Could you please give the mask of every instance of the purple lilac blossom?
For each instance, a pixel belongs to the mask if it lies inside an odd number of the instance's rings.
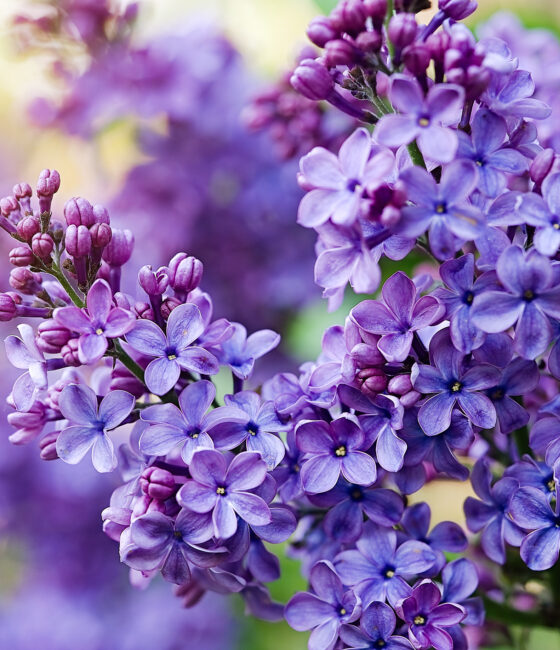
[[[350,650],[354,650],[370,648],[384,648],[388,650],[412,650],[412,646],[408,639],[394,634],[397,620],[395,614],[389,606],[381,602],[374,602],[362,611],[359,628],[349,625],[342,625],[340,632],[340,636],[346,647]]]

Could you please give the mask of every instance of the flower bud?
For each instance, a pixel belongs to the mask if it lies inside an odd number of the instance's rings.
[[[330,96],[334,89],[334,81],[327,69],[320,61],[313,59],[304,59],[295,70],[291,77],[290,82],[293,88],[301,94],[309,99],[316,100],[321,100],[326,99]]]
[[[173,475],[167,470],[152,466],[145,469],[140,478],[140,485],[143,493],[153,499],[165,500],[173,496],[175,489],[175,480]]]
[[[67,344],[62,347],[61,352],[62,357],[67,366],[72,366],[76,367],[82,365],[79,359],[78,348],[78,339],[73,338],[68,340]]]
[[[162,316],[166,321],[169,317],[169,316],[174,309],[182,303],[177,298],[173,297],[169,297],[164,300],[161,307],[161,312]]]
[[[65,243],[65,248],[69,255],[76,258],[82,258],[88,256],[91,252],[92,243],[91,239],[91,235],[88,229],[85,225],[78,225],[70,224],[66,230]]]
[[[325,61],[328,67],[335,67],[341,65],[351,66],[359,60],[361,54],[349,41],[342,39],[331,40],[326,46],[325,51]]]
[[[447,18],[451,18],[453,20],[463,20],[474,12],[477,8],[477,2],[473,0],[439,0],[438,5],[439,10],[444,12]]]
[[[394,227],[400,221],[401,217],[401,212],[398,208],[393,205],[389,205],[384,208],[382,212],[379,220],[380,224],[386,227]]]
[[[367,53],[378,52],[381,48],[383,41],[381,34],[376,31],[364,31],[359,34],[356,39],[356,45],[362,52]]]
[[[202,278],[203,270],[203,263],[195,257],[189,256],[185,253],[179,253],[172,258],[169,264],[169,285],[176,291],[183,293],[187,293],[198,287]]]
[[[357,377],[362,383],[361,391],[368,395],[376,395],[384,391],[387,387],[388,380],[382,369],[378,368],[366,368],[358,372]]]
[[[11,292],[5,293],[0,293],[0,321],[5,322],[12,321],[10,320],[14,319],[17,313],[17,305]]]
[[[45,408],[41,402],[35,401],[30,410],[26,412],[13,412],[8,414],[7,419],[9,424],[18,430],[9,436],[9,440],[12,444],[19,445],[27,444],[37,438],[42,431],[45,424]]]
[[[37,332],[37,345],[44,353],[55,354],[60,352],[62,347],[66,345],[72,336],[71,332],[61,325],[54,319],[50,319],[42,322],[38,327]]]
[[[132,232],[127,229],[113,229],[111,240],[104,250],[103,254],[103,258],[110,266],[117,267],[123,266],[131,257],[134,245],[134,238]]]
[[[371,17],[375,29],[379,31],[384,22],[387,11],[387,0],[364,0],[362,5],[367,16]]]
[[[400,397],[400,401],[403,407],[409,408],[415,405],[422,397],[420,393],[414,390],[413,390]]]
[[[68,226],[72,225],[77,226],[81,225],[89,228],[95,221],[93,207],[86,199],[79,197],[70,199],[65,205],[64,210],[64,215]]]
[[[41,285],[42,279],[39,273],[34,273],[27,268],[23,267],[18,267],[10,271],[9,283],[12,288],[24,294],[33,295],[41,291]]]
[[[40,454],[40,459],[47,461],[55,460],[59,458],[56,448],[56,442],[58,438],[60,431],[52,431],[47,434],[41,438],[39,442]]]
[[[16,199],[20,200],[26,198],[32,198],[32,190],[31,186],[27,183],[20,183],[13,186],[13,193]]]
[[[138,399],[143,396],[146,390],[145,386],[121,364],[117,363],[112,373],[112,380],[110,386],[110,390],[124,390],[132,394],[136,398]]]
[[[334,28],[329,18],[324,16],[319,16],[312,20],[307,29],[307,35],[312,42],[319,47],[322,48],[331,40],[338,38],[338,33]]]
[[[139,284],[146,293],[150,296],[162,295],[168,287],[170,279],[167,267],[160,267],[157,271],[153,271],[151,265],[145,265],[139,270],[138,277]]]
[[[27,216],[21,219],[17,225],[17,232],[20,237],[26,241],[31,241],[32,237],[36,234],[40,232],[41,228],[39,220],[33,216]]]
[[[96,224],[110,224],[110,218],[109,214],[107,210],[104,206],[100,205],[94,205],[93,208],[94,219]]]
[[[94,248],[100,249],[104,249],[108,245],[112,238],[112,230],[110,226],[107,222],[96,222],[90,229],[91,241]]]
[[[397,48],[402,49],[413,42],[416,36],[418,30],[418,26],[414,15],[406,13],[401,13],[393,16],[390,20],[388,28],[388,35],[390,40]]]
[[[412,381],[411,383],[410,375],[398,375],[390,379],[388,386],[388,392],[394,395],[401,396],[413,390]]]
[[[149,320],[154,320],[154,311],[149,303],[137,301],[134,306],[134,311],[140,319]]]
[[[45,169],[41,171],[38,179],[36,189],[37,196],[39,197],[40,210],[41,214],[50,211],[53,196],[60,189],[60,174],[55,170],[51,170]]]
[[[20,213],[20,206],[18,200],[13,196],[8,196],[0,199],[0,211],[2,215],[8,218],[15,212],[15,221],[19,221]]]
[[[530,167],[530,176],[534,183],[541,184],[551,170],[555,159],[555,154],[554,150],[549,148],[541,151],[536,155]]]
[[[402,58],[407,69],[414,75],[418,77],[425,74],[431,60],[431,55],[428,47],[424,44],[418,43],[414,43],[405,48]]]
[[[39,259],[44,260],[48,260],[50,257],[54,248],[54,243],[52,238],[49,234],[45,233],[38,233],[33,236],[32,241],[32,251]]]
[[[333,27],[341,32],[345,32],[351,35],[355,36],[364,29],[367,16],[362,0],[342,0],[330,14],[331,23]]]
[[[32,250],[27,246],[18,246],[9,251],[9,260],[12,265],[20,267],[30,266],[34,261],[34,256]]]

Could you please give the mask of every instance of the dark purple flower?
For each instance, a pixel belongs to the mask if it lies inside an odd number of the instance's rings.
[[[393,606],[408,595],[410,590],[406,579],[431,568],[436,561],[436,555],[426,544],[416,541],[406,541],[397,547],[397,533],[392,529],[379,526],[369,522],[364,525],[364,534],[356,543],[356,550],[343,551],[336,557],[336,569],[344,584],[352,586],[365,607],[375,601],[388,601]]]
[[[381,602],[373,602],[364,610],[360,619],[360,628],[352,625],[343,625],[340,630],[340,636],[346,650],[376,650],[380,648],[387,650],[412,650],[412,645],[405,637],[393,635],[396,624],[396,617],[392,609],[387,605]]]
[[[542,184],[542,197],[534,192],[528,192],[521,197],[520,213],[526,223],[536,227],[534,238],[534,245],[538,252],[549,257],[555,256],[560,244],[560,174],[556,173],[547,176]]]
[[[108,347],[108,338],[117,338],[125,335],[133,328],[136,321],[135,315],[126,310],[113,306],[113,295],[110,287],[104,280],[98,279],[93,284],[87,293],[87,310],[72,306],[59,308],[54,311],[54,319],[69,330],[80,334],[78,345],[78,351],[80,362],[84,364],[92,364],[101,359]]]
[[[397,608],[397,613],[409,626],[409,638],[416,649],[423,650],[432,647],[438,650],[453,650],[454,645],[452,638],[446,629],[458,624],[465,618],[466,613],[462,606],[451,603],[440,603],[442,596],[438,587],[431,580],[424,580],[413,589],[411,595],[400,602]]]
[[[280,335],[270,330],[261,330],[248,336],[245,327],[238,323],[232,323],[233,333],[231,337],[221,343],[220,347],[216,352],[216,356],[223,365],[229,365],[233,374],[240,379],[247,379],[252,372],[255,360],[263,356],[280,344]]]
[[[357,389],[342,384],[338,390],[342,403],[360,413],[358,419],[367,439],[376,442],[376,456],[378,464],[386,470],[392,472],[397,472],[402,468],[404,456],[406,451],[406,443],[395,433],[403,428],[403,407],[396,397],[378,394],[375,398],[370,398]]]
[[[509,466],[504,472],[504,476],[510,477],[516,479],[519,483],[521,487],[533,487],[542,491],[549,500],[555,499],[557,490],[558,480],[555,478],[553,468],[543,462],[536,461],[528,455],[524,455],[522,459]]]
[[[552,337],[552,330],[547,316],[558,319],[560,315],[560,288],[556,283],[553,267],[548,259],[533,249],[526,253],[519,246],[511,245],[500,255],[496,267],[498,277],[506,291],[488,291],[476,297],[471,313],[472,322],[482,330],[489,333],[505,331],[517,323],[515,334],[515,350],[526,359],[534,359],[545,351]]]
[[[267,474],[266,464],[256,452],[243,452],[234,457],[229,464],[224,455],[216,450],[199,450],[193,456],[189,469],[192,479],[188,480],[178,493],[178,503],[196,512],[203,513],[212,511],[212,520],[215,538],[226,539],[234,535],[237,529],[237,515],[249,524],[256,526],[265,526],[271,522],[270,510],[266,502],[260,497],[249,492],[262,484]]]
[[[372,440],[367,440],[363,430],[351,420],[345,417],[341,417],[329,424],[323,421],[307,421],[300,424],[296,431],[296,441],[298,448],[308,456],[301,470],[302,483],[305,491],[311,494],[326,492],[334,487],[341,473],[349,482],[367,486],[375,482],[377,474],[375,460],[365,452],[371,445]]]
[[[390,94],[391,104],[401,113],[383,116],[375,129],[375,137],[380,144],[395,148],[417,140],[421,152],[429,159],[439,163],[446,163],[453,160],[458,146],[457,132],[446,126],[458,121],[464,98],[464,90],[459,86],[448,84],[440,84],[432,86],[425,97],[419,84],[416,80],[397,75],[392,78]]]
[[[367,332],[381,336],[377,346],[382,353],[389,362],[404,361],[409,354],[413,338],[413,333],[434,323],[443,313],[443,308],[435,297],[427,296],[417,298],[417,291],[415,285],[404,273],[399,271],[389,278],[385,283],[382,289],[383,301],[367,300],[354,307],[351,313],[351,317],[361,328]]]
[[[527,169],[527,159],[516,149],[503,147],[507,134],[507,127],[504,119],[488,110],[481,108],[477,112],[472,122],[472,139],[463,132],[459,132],[459,146],[457,154],[458,159],[465,158],[471,160],[478,166],[478,189],[488,197],[495,197],[501,194],[507,185],[507,174],[513,174],[518,175]]]
[[[555,565],[558,560],[560,549],[560,516],[558,512],[558,504],[554,510],[550,502],[542,491],[533,487],[522,487],[513,494],[509,507],[509,513],[512,519],[519,527],[532,532],[524,538],[521,544],[521,557],[530,569],[536,571],[542,571],[550,568]],[[556,494],[556,505],[559,498]]]
[[[86,386],[71,384],[64,388],[57,400],[61,413],[72,424],[60,432],[56,442],[56,449],[59,457],[66,462],[72,464],[78,463],[91,447],[93,465],[98,472],[111,472],[118,465],[112,441],[106,433],[119,426],[130,414],[134,406],[135,400],[131,394],[121,390],[115,390],[106,395],[98,406],[98,400],[93,390]]]
[[[465,500],[464,509],[468,528],[474,532],[482,531],[481,539],[482,549],[489,558],[499,564],[503,564],[505,560],[505,542],[513,546],[519,546],[523,538],[523,532],[506,514],[512,497],[519,487],[518,481],[512,478],[503,478],[499,480],[492,486],[492,477],[487,462],[481,458],[474,466],[471,477],[471,481],[475,492],[481,500],[469,497]]]
[[[223,558],[223,553],[219,554],[200,548],[198,545],[212,538],[212,520],[210,514],[198,514],[183,508],[175,520],[159,512],[150,512],[134,520],[130,529],[131,545],[125,545],[121,554],[121,560],[133,568],[142,571],[161,570],[163,577],[170,582],[182,585],[190,579],[189,561],[198,566],[208,567],[216,565]]]
[[[147,356],[156,358],[148,364],[145,373],[145,382],[149,390],[157,395],[163,395],[173,388],[177,382],[182,370],[207,375],[217,374],[220,366],[215,356],[203,348],[190,345],[204,332],[204,324],[198,307],[193,304],[185,304],[177,307],[172,311],[167,322],[167,331],[165,335],[160,327],[150,320],[139,320],[125,338],[132,348]]]
[[[382,151],[369,160],[372,149],[372,141],[370,133],[366,129],[362,128],[355,131],[341,146],[338,157],[326,149],[318,146],[300,160],[300,168],[302,179],[306,185],[314,188],[301,201],[298,214],[298,222],[305,227],[313,228],[323,224],[330,219],[337,225],[352,225],[357,219],[364,188],[383,179],[391,172],[394,165],[394,155],[388,150]]]
[[[429,229],[430,249],[438,259],[443,260],[452,258],[461,245],[463,240],[474,240],[482,233],[483,217],[478,208],[468,202],[468,198],[476,187],[478,175],[474,164],[469,161],[454,161],[443,169],[441,181],[438,185],[432,175],[422,168],[415,166],[405,169],[401,175],[401,179],[406,185],[408,197],[414,205],[403,208],[400,221],[397,228],[400,235],[410,238],[417,238]]]
[[[150,455],[164,455],[181,444],[181,457],[189,465],[196,450],[213,447],[213,440],[207,431],[220,422],[236,423],[243,422],[245,414],[238,409],[229,407],[218,407],[207,413],[216,395],[216,389],[211,381],[202,380],[188,385],[179,396],[179,408],[172,404],[159,404],[148,407],[142,411],[141,419],[151,424],[141,435],[140,447],[143,452]]]
[[[494,427],[496,420],[496,412],[492,403],[487,396],[478,392],[496,385],[499,378],[499,371],[488,364],[479,364],[465,371],[463,367],[463,355],[453,348],[445,330],[433,337],[430,346],[432,365],[413,365],[411,377],[415,389],[423,394],[436,393],[419,408],[418,421],[427,435],[438,435],[450,427],[452,410],[457,404],[474,425],[486,429]]]
[[[269,470],[273,469],[283,460],[285,453],[285,447],[283,442],[276,434],[281,431],[285,431],[288,427],[279,420],[273,402],[269,401],[262,403],[258,394],[251,391],[242,391],[233,395],[225,395],[225,402],[228,407],[232,407],[246,414],[245,420],[238,422],[226,422],[220,423],[213,427],[211,432],[214,445],[219,449],[233,449],[246,441],[247,451],[257,451],[265,461]]]
[[[340,628],[342,624],[355,622],[359,617],[361,612],[360,601],[352,590],[345,590],[334,568],[330,562],[322,561],[315,564],[311,570],[309,580],[314,593],[298,593],[290,599],[285,608],[285,617],[289,625],[297,631],[313,630],[310,636],[308,644],[309,650],[333,650],[336,644]]]
[[[323,525],[327,534],[332,539],[347,543],[355,541],[361,536],[364,522],[364,515],[376,525],[387,527],[394,526],[400,522],[404,507],[402,497],[394,491],[383,488],[365,488],[341,479],[333,489],[325,493],[307,496],[314,505],[328,509],[324,519]]]
[[[468,353],[477,348],[483,343],[486,334],[474,326],[471,321],[471,309],[475,296],[491,287],[498,287],[496,276],[493,272],[486,273],[474,279],[475,264],[473,255],[469,253],[456,259],[449,260],[440,266],[440,275],[447,288],[437,288],[433,295],[437,297],[445,306],[450,323],[450,335],[454,346],[462,352]]]

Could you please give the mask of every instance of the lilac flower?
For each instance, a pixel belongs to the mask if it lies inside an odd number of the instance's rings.
[[[305,491],[311,494],[326,492],[334,487],[341,473],[349,482],[367,486],[375,482],[377,473],[375,462],[371,456],[363,452],[371,446],[371,441],[367,439],[362,429],[351,420],[344,416],[329,424],[323,421],[309,421],[301,423],[296,430],[296,442],[299,449],[309,455],[301,470],[302,483]]]
[[[458,624],[466,617],[466,611],[459,605],[451,603],[441,603],[441,593],[438,587],[430,580],[424,580],[414,588],[410,596],[401,601],[397,607],[397,613],[409,626],[409,637],[414,647],[420,650],[424,650],[433,646],[439,650],[452,650],[454,646],[452,638],[446,629]]]
[[[105,280],[98,279],[92,285],[87,294],[87,311],[73,306],[59,308],[55,310],[54,315],[56,321],[71,331],[79,333],[78,351],[80,362],[84,364],[92,364],[101,359],[108,347],[108,338],[117,338],[125,335],[133,328],[136,320],[135,316],[130,312],[121,308],[113,307],[112,294],[111,288]]]
[[[342,403],[360,413],[358,419],[367,439],[376,442],[376,456],[378,464],[387,471],[394,472],[401,470],[406,449],[406,444],[395,432],[403,428],[403,408],[398,399],[392,396],[378,395],[372,399],[365,395],[361,391],[345,385],[340,385],[338,391]]]
[[[265,461],[269,470],[274,469],[282,460],[285,454],[285,447],[281,439],[275,433],[286,430],[287,426],[280,421],[277,415],[272,401],[261,402],[259,395],[250,391],[242,391],[233,395],[225,395],[225,402],[228,407],[236,408],[246,415],[245,421],[220,423],[212,428],[212,438],[217,449],[233,449],[245,441],[248,451],[257,451]]]
[[[555,256],[560,244],[560,174],[556,173],[546,177],[542,184],[542,197],[534,192],[529,192],[523,195],[521,200],[520,211],[524,222],[537,228],[534,237],[534,245],[538,252],[549,257]]]
[[[431,568],[436,561],[436,555],[426,544],[416,541],[406,541],[397,547],[397,534],[394,530],[378,526],[371,523],[365,523],[363,536],[356,543],[356,550],[343,551],[336,557],[336,569],[344,584],[352,586],[365,607],[376,601],[388,601],[393,606],[400,600],[407,597],[410,589],[406,579]]]
[[[315,564],[311,570],[309,580],[314,593],[298,593],[290,599],[285,608],[285,617],[289,625],[297,631],[313,630],[310,636],[308,644],[309,650],[333,650],[336,644],[340,628],[342,624],[355,622],[359,617],[361,612],[360,601],[352,590],[345,590],[334,568],[330,562],[322,561]]]
[[[428,436],[438,435],[450,427],[452,410],[457,404],[474,425],[486,429],[492,428],[496,422],[496,412],[492,403],[487,396],[478,392],[496,385],[499,377],[497,369],[487,364],[480,364],[472,367],[465,372],[462,367],[463,355],[454,349],[447,337],[447,333],[443,331],[432,339],[430,346],[432,366],[414,364],[411,377],[415,389],[423,394],[436,393],[421,406],[417,419]]]
[[[479,582],[478,574],[474,564],[466,558],[461,558],[451,562],[444,567],[442,573],[443,592],[442,599],[447,602],[452,602],[463,607],[466,612],[466,618],[461,622],[465,625],[478,626],[483,624],[485,615],[483,602],[481,598],[472,596],[473,592],[477,589]],[[457,648],[468,647],[467,639],[459,625],[448,630],[452,637]]]
[[[234,457],[228,465],[228,461],[220,452],[213,450],[199,450],[193,456],[189,469],[192,479],[188,480],[178,493],[178,500],[180,504],[196,512],[205,513],[212,511],[212,520],[215,538],[226,539],[234,535],[237,529],[237,515],[251,525],[264,526],[271,522],[270,510],[264,499],[248,491],[258,487],[262,484],[267,474],[266,464],[256,452],[243,452]]]
[[[245,327],[238,323],[232,324],[234,330],[232,336],[221,343],[220,347],[216,352],[216,356],[223,365],[229,365],[233,374],[240,379],[247,379],[252,372],[255,360],[263,356],[276,347],[277,347],[280,341],[280,336],[271,330],[261,330],[252,334],[248,338]]]
[[[78,463],[91,447],[93,465],[98,472],[111,472],[118,465],[112,441],[106,433],[119,426],[130,415],[135,403],[134,396],[124,391],[118,390],[110,392],[99,405],[94,391],[87,386],[72,384],[65,387],[59,397],[59,407],[62,415],[72,424],[60,432],[56,442],[56,449],[59,457],[66,462],[72,464]]]
[[[314,188],[301,201],[298,214],[298,222],[305,227],[313,228],[322,225],[330,218],[334,224],[350,225],[357,219],[364,188],[386,177],[392,171],[394,164],[394,155],[388,150],[382,150],[369,161],[372,150],[372,141],[370,133],[366,129],[362,128],[357,130],[342,144],[338,156],[321,147],[317,147],[301,159],[300,164],[301,177],[305,184]]]
[[[482,108],[477,111],[472,123],[472,139],[463,132],[459,132],[459,146],[457,154],[458,159],[465,158],[473,161],[478,167],[479,190],[488,197],[495,197],[501,194],[507,185],[507,174],[521,174],[527,167],[527,160],[518,150],[503,147],[507,132],[507,127],[504,119],[488,110]]]
[[[328,509],[323,524],[326,532],[331,539],[347,543],[356,541],[362,534],[364,519],[364,515],[376,525],[390,527],[399,523],[401,519],[404,507],[402,497],[392,490],[381,488],[366,488],[355,484],[351,484],[341,479],[331,491],[325,493],[307,496],[314,505]]]
[[[554,470],[544,462],[536,461],[528,455],[524,455],[522,459],[509,466],[504,472],[504,476],[510,477],[516,479],[519,483],[521,487],[533,487],[540,490],[546,496],[548,500],[554,500],[556,496],[558,481],[554,475]]]
[[[396,624],[396,617],[392,609],[386,604],[379,602],[373,602],[364,610],[360,619],[360,626],[343,625],[340,630],[340,636],[346,650],[360,650],[384,648],[386,650],[412,650],[412,645],[405,637],[393,635]]]
[[[494,74],[486,91],[481,98],[485,105],[493,112],[506,118],[511,117],[521,118],[544,119],[550,115],[552,109],[543,102],[534,98],[535,85],[530,73],[525,70],[517,70],[510,74]]]
[[[475,492],[481,500],[469,497],[465,500],[464,509],[468,528],[474,532],[482,531],[481,539],[482,549],[491,560],[502,565],[505,561],[505,542],[513,546],[519,546],[523,538],[523,534],[520,528],[505,515],[513,495],[518,489],[519,485],[518,481],[512,478],[502,478],[491,486],[491,474],[486,461],[482,459],[477,461],[472,472],[471,481]]]
[[[450,335],[454,346],[461,352],[468,353],[477,348],[484,342],[485,333],[474,326],[471,320],[472,305],[475,297],[489,288],[499,287],[496,277],[493,272],[483,274],[473,281],[475,264],[473,255],[469,253],[458,258],[443,263],[440,268],[440,275],[447,288],[438,288],[433,294],[444,304],[450,323]]]
[[[432,324],[443,315],[443,308],[435,297],[427,296],[417,298],[416,286],[404,273],[399,271],[389,278],[384,284],[382,290],[383,302],[371,300],[367,300],[354,307],[351,313],[353,319],[364,331],[381,336],[377,346],[382,353],[389,362],[404,361],[409,354],[413,338],[413,333]]]
[[[404,170],[401,175],[401,179],[406,185],[408,197],[415,205],[403,208],[398,226],[398,233],[409,238],[416,238],[429,229],[429,240],[431,250],[438,259],[445,260],[453,257],[463,240],[473,240],[482,232],[483,216],[477,208],[468,202],[468,198],[476,187],[478,175],[474,164],[464,160],[454,162],[444,168],[442,174],[441,181],[438,185],[432,176],[425,170],[416,166]]]
[[[145,408],[140,417],[151,425],[143,432],[140,441],[140,447],[143,452],[150,455],[164,455],[181,444],[181,456],[187,465],[191,462],[195,451],[206,448],[213,448],[213,440],[207,431],[220,422],[238,423],[244,421],[245,413],[236,408],[218,407],[207,413],[216,395],[215,388],[211,381],[201,380],[187,386],[179,395],[179,408],[172,404],[158,404]]]
[[[159,512],[150,512],[134,520],[130,529],[131,544],[124,547],[121,559],[131,567],[143,571],[160,570],[165,579],[176,584],[183,584],[190,579],[189,561],[196,565],[206,567],[215,566],[222,559],[219,554],[202,549],[198,545],[212,538],[212,522],[210,514],[198,514],[183,508],[175,520]]]
[[[549,501],[542,491],[533,487],[523,487],[514,493],[509,507],[509,513],[514,523],[524,529],[532,532],[524,538],[521,544],[521,557],[530,569],[536,571],[542,571],[550,568],[555,565],[558,560],[560,549],[560,516],[558,512],[558,504],[554,509]],[[556,505],[558,502],[558,496],[556,496]]]
[[[185,304],[177,307],[172,311],[167,322],[167,331],[166,335],[154,322],[140,319],[126,337],[132,348],[147,356],[156,358],[148,364],[145,373],[145,382],[149,390],[157,395],[163,395],[173,388],[178,381],[181,371],[190,371],[206,375],[216,374],[220,368],[215,356],[203,348],[190,345],[204,332],[204,324],[198,307],[193,304]]]
[[[393,148],[408,144],[416,140],[421,151],[429,159],[439,163],[446,163],[452,161],[458,148],[457,133],[446,126],[458,121],[464,98],[464,90],[459,86],[448,84],[439,84],[432,87],[425,98],[421,88],[416,80],[397,75],[392,80],[390,95],[391,103],[401,113],[396,115],[388,115],[381,118],[375,130],[375,137],[380,144]]]
[[[28,324],[22,324],[18,326],[21,338],[10,336],[5,339],[6,354],[11,364],[17,368],[28,370],[15,381],[11,394],[17,411],[29,411],[36,399],[40,391],[46,389],[48,385],[47,372],[47,363],[42,352],[37,346],[33,329]]]
[[[516,245],[512,245],[501,254],[496,267],[498,277],[506,291],[488,291],[478,296],[473,304],[472,313],[472,322],[482,330],[489,333],[506,331],[517,322],[515,333],[515,350],[526,359],[533,359],[542,354],[550,342],[552,334],[550,323],[547,317],[560,318],[560,288],[556,284],[553,268],[549,260],[533,249],[526,253]]]

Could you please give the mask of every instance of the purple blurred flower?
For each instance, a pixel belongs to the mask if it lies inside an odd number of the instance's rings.
[[[182,371],[190,371],[205,375],[216,374],[220,368],[215,356],[203,348],[191,345],[203,332],[205,328],[198,306],[192,304],[185,304],[177,307],[172,311],[167,322],[167,330],[166,335],[154,322],[140,319],[126,337],[127,341],[133,349],[149,357],[157,357],[148,364],[145,373],[146,387],[156,395],[163,395],[173,388],[177,382]]]
[[[449,84],[434,85],[428,92],[425,98],[419,83],[415,80],[400,76],[393,76],[390,93],[391,104],[401,113],[396,115],[387,115],[381,118],[375,130],[375,137],[380,144],[393,148],[408,144],[417,139],[419,148],[428,159],[440,163],[447,163],[454,159],[458,144],[457,133],[446,126],[458,122],[464,99],[464,90],[460,86]]]
[[[492,403],[487,396],[479,392],[497,385],[499,378],[499,371],[488,364],[479,364],[465,371],[463,367],[463,355],[454,349],[447,337],[447,333],[444,331],[433,337],[430,347],[432,365],[413,365],[411,377],[415,389],[423,394],[436,393],[419,408],[418,420],[423,430],[431,436],[440,434],[450,426],[453,408],[458,404],[469,420],[476,426],[486,429],[492,428],[496,422],[496,412]]]
[[[212,428],[212,438],[217,449],[233,449],[245,441],[248,451],[257,451],[265,461],[269,470],[273,469],[283,460],[285,453],[285,445],[276,433],[287,430],[288,425],[282,423],[277,416],[273,401],[267,401],[261,404],[261,399],[258,394],[250,391],[242,391],[233,395],[225,395],[225,401],[226,405],[237,409],[246,415],[244,421],[234,422],[229,421],[218,424]]]
[[[397,228],[399,233],[409,238],[416,238],[428,230],[431,250],[440,261],[452,258],[464,240],[476,239],[482,230],[483,216],[477,207],[468,203],[468,198],[476,188],[478,175],[474,164],[464,160],[454,162],[443,168],[441,181],[438,185],[432,176],[424,169],[415,166],[404,170],[401,175],[401,179],[406,185],[408,197],[414,206],[403,208],[401,219]]]
[[[56,442],[56,449],[59,457],[66,462],[72,464],[79,463],[91,447],[93,465],[98,472],[111,472],[118,465],[112,441],[106,433],[119,426],[130,414],[134,406],[135,400],[131,394],[120,390],[113,391],[103,398],[98,407],[97,395],[87,386],[71,384],[64,388],[59,397],[59,407],[62,415],[72,424],[60,432]]]
[[[351,420],[345,417],[341,417],[329,424],[323,421],[307,421],[300,424],[296,431],[296,442],[299,449],[308,455],[301,469],[302,483],[305,491],[311,494],[326,492],[334,487],[341,473],[349,482],[367,486],[375,482],[377,474],[375,460],[364,451],[370,447],[372,441],[367,439],[363,430]]]
[[[462,606],[451,603],[440,603],[442,595],[438,587],[431,580],[424,580],[413,589],[411,595],[400,602],[397,608],[397,613],[409,626],[409,637],[414,647],[420,650],[424,650],[433,646],[439,650],[452,650],[454,646],[452,638],[446,629],[458,624],[465,618],[466,613]]]
[[[357,550],[347,550],[339,554],[336,559],[336,569],[344,584],[352,586],[366,607],[375,601],[387,601],[393,606],[399,601],[408,596],[410,589],[406,579],[431,568],[437,559],[436,555],[426,544],[416,541],[407,541],[397,546],[397,533],[392,529],[381,527],[370,522],[364,525],[364,533],[356,543]]]
[[[55,309],[54,316],[56,321],[71,331],[79,333],[78,351],[80,362],[84,364],[93,364],[102,358],[108,347],[108,338],[118,338],[128,333],[134,326],[136,319],[133,313],[113,306],[112,293],[111,289],[105,280],[97,279],[87,293],[87,310],[72,306]]]
[[[519,487],[518,481],[512,478],[503,478],[499,480],[492,486],[492,477],[487,462],[482,459],[477,461],[472,471],[471,480],[475,492],[481,500],[469,497],[465,500],[464,509],[468,528],[474,532],[482,531],[481,539],[482,549],[491,560],[502,565],[505,561],[505,542],[513,546],[519,546],[523,538],[523,531],[506,514],[512,497]]]
[[[248,491],[258,487],[262,484],[267,474],[266,464],[256,452],[243,452],[234,457],[229,464],[223,454],[214,450],[202,450],[195,453],[189,466],[191,477],[177,494],[179,503],[195,512],[204,513],[212,511],[212,520],[215,538],[226,539],[233,536],[237,529],[237,515],[250,525],[264,526],[271,522],[270,510],[264,499]]]
[[[501,254],[496,267],[498,277],[506,291],[488,291],[476,297],[471,313],[472,323],[487,333],[506,331],[517,322],[515,333],[515,350],[526,359],[534,359],[545,351],[552,337],[552,330],[547,316],[558,319],[560,315],[560,287],[557,286],[553,268],[548,259],[533,249],[526,253],[516,245],[512,245]]]
[[[252,372],[255,361],[276,347],[280,342],[280,335],[270,330],[261,330],[252,334],[247,337],[247,332],[244,326],[238,323],[233,323],[233,333],[231,337],[221,343],[220,348],[216,351],[216,355],[222,365],[229,365],[233,374],[240,379],[247,379]]]
[[[508,511],[514,523],[521,528],[532,532],[524,538],[521,544],[521,557],[529,568],[535,571],[542,571],[550,568],[555,565],[558,560],[560,549],[560,516],[558,512],[558,497],[556,493],[556,505],[554,509],[550,502],[540,489],[532,487],[522,487],[513,494]]]
[[[315,593],[298,593],[290,599],[285,608],[285,617],[289,625],[297,631],[313,630],[310,636],[308,644],[309,650],[333,650],[336,644],[341,625],[345,623],[352,623],[359,618],[361,611],[360,601],[352,590],[345,590],[334,568],[329,562],[321,561],[314,565],[310,573],[310,583]]]
[[[300,168],[302,179],[306,185],[314,188],[301,201],[298,214],[298,222],[305,227],[312,228],[322,225],[330,218],[333,223],[346,226],[353,224],[358,217],[361,199],[365,187],[380,181],[390,173],[394,165],[394,155],[388,150],[379,152],[370,160],[372,145],[371,135],[366,129],[362,128],[355,131],[341,146],[338,157],[326,149],[318,146],[300,160]]]
[[[207,431],[220,422],[238,423],[243,422],[245,414],[238,409],[229,407],[219,407],[207,412],[215,398],[216,390],[212,382],[201,380],[188,385],[179,395],[179,408],[172,404],[159,404],[147,407],[142,412],[141,419],[151,424],[144,431],[140,440],[140,449],[145,453],[151,455],[165,455],[181,444],[181,456],[187,465],[191,462],[195,451],[206,448],[213,448],[213,440]]]

